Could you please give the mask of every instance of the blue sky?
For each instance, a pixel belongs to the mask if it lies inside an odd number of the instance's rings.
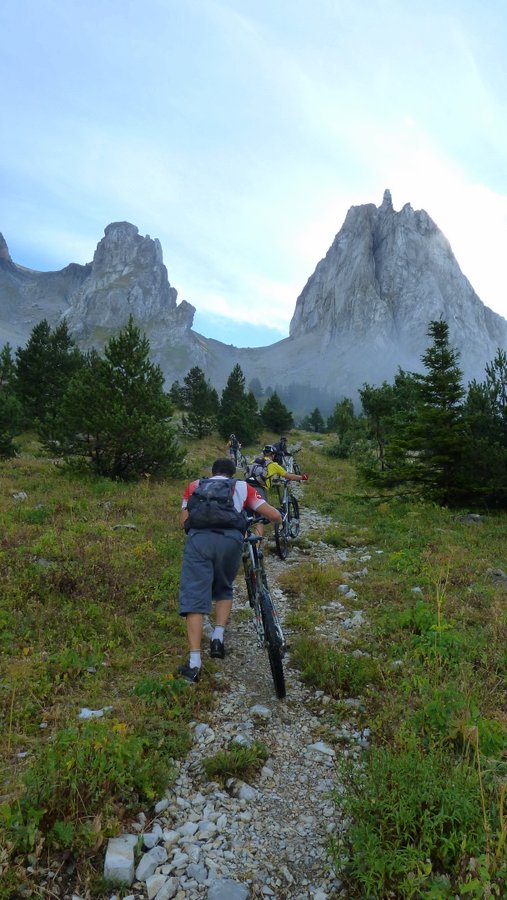
[[[286,336],[297,297],[338,231],[351,204],[381,203],[384,189],[391,189],[395,210],[407,203],[426,210],[447,237],[462,269],[485,304],[507,318],[507,278],[504,261],[507,244],[507,6],[504,0],[261,0],[2,0],[0,7],[0,82],[2,86],[2,139],[0,143],[0,227],[15,262],[42,271],[90,261],[108,223],[125,219],[161,242],[171,285],[197,309],[193,327],[207,336],[240,346],[264,345]]]

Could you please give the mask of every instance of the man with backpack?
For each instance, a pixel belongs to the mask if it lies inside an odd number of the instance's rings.
[[[210,613],[213,599],[215,603],[215,625],[210,644],[210,657],[220,659],[225,657],[224,632],[232,607],[233,584],[240,566],[246,525],[246,509],[250,510],[272,522],[281,522],[281,514],[252,485],[234,479],[236,468],[232,459],[223,458],[214,461],[211,478],[197,479],[187,486],[182,500],[181,523],[187,533],[180,581],[179,604],[180,615],[186,617],[187,634],[190,652],[189,661],[178,668],[178,675],[191,683],[199,681],[201,670],[201,646],[204,616]]]
[[[265,445],[262,452],[262,456],[256,457],[253,462],[248,466],[245,480],[258,491],[267,502],[268,498],[268,492],[274,477],[283,478],[299,482],[308,480],[308,474],[303,474],[299,475],[287,472],[279,463],[275,461],[276,453],[275,445]],[[258,523],[256,527],[257,533],[262,535],[264,530],[263,523]]]
[[[281,436],[279,441],[273,445],[275,450],[275,454],[274,461],[284,466],[284,457],[289,455],[288,448],[287,439],[285,436]]]
[[[231,433],[227,446],[230,456],[236,466],[237,466],[237,456],[238,452],[242,445],[234,433]]]

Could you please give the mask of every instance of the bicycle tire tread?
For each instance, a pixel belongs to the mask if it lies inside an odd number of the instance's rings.
[[[278,554],[282,560],[286,560],[288,553],[288,543],[285,524],[280,525],[276,522],[274,527],[275,533],[275,542]]]
[[[283,652],[279,635],[276,628],[271,599],[267,590],[263,589],[260,594],[261,606],[261,613],[263,621],[269,661],[276,695],[280,700],[286,697],[286,689],[284,672],[283,667]]]

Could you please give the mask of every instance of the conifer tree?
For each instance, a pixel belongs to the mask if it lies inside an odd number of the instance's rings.
[[[71,337],[65,320],[52,330],[45,318],[35,326],[25,348],[19,348],[16,352],[16,393],[23,406],[27,423],[46,421],[46,426],[56,412],[71,377],[79,368],[82,363],[82,356]]]
[[[161,369],[150,361],[148,341],[134,324],[131,317],[123,330],[106,345],[103,359],[94,350],[88,354],[82,371],[73,377],[62,402],[56,430],[57,438],[47,442],[51,450],[58,448],[67,459],[77,456],[88,458],[99,474],[124,480],[140,474],[178,474],[181,469],[182,453],[176,442],[174,430],[169,421],[172,409],[168,396],[163,390],[164,378]]]
[[[203,371],[198,367],[193,367],[185,377],[184,382],[184,387],[180,389],[180,401],[187,414],[182,417],[182,429],[188,435],[199,439],[211,433],[216,426],[216,419],[219,407],[219,401],[217,392],[206,379]]]
[[[459,355],[449,344],[449,328],[444,320],[430,322],[427,334],[433,341],[421,358],[426,368],[426,374],[405,373],[400,369],[393,385],[383,384],[379,390],[366,385],[360,396],[368,418],[373,421],[376,414],[376,433],[379,446],[380,470],[373,467],[367,458],[360,468],[366,480],[383,486],[405,485],[408,490],[415,490],[439,502],[454,503],[460,501],[460,468],[464,448],[463,395],[462,374],[458,364]]]
[[[507,506],[507,354],[499,348],[493,361],[486,366],[486,379],[481,384],[474,380],[469,384],[464,409],[465,440],[460,469],[461,490],[463,497],[473,502],[487,503],[488,505]]]
[[[245,392],[245,379],[240,366],[236,364],[230,374],[221,396],[218,420],[218,431],[223,438],[227,439],[230,433],[234,433],[243,444],[252,443],[260,432],[261,424],[257,402],[252,392]]]
[[[301,428],[309,431],[320,432],[324,432],[326,426],[322,415],[319,408],[317,406],[311,413],[302,419],[301,424]]]
[[[406,438],[408,427],[416,418],[420,401],[419,376],[405,371],[399,368],[392,385],[385,381],[378,388],[365,383],[359,392],[364,413],[375,449],[372,455],[365,454],[359,468],[366,480],[387,485],[410,481],[413,471],[411,463],[407,458]]]
[[[12,351],[12,346],[7,342],[0,351],[0,388],[5,387],[10,388],[14,390],[15,382],[16,367]]]
[[[290,430],[294,425],[293,416],[289,409],[284,405],[279,397],[277,392],[274,392],[266,401],[261,412],[261,418],[264,425],[269,430],[280,433]]]
[[[449,326],[443,319],[431,321],[427,333],[433,342],[421,357],[427,371],[418,377],[420,401],[415,419],[409,426],[407,436],[407,448],[416,454],[414,465],[417,481],[426,487],[428,494],[441,502],[447,503],[456,500],[457,475],[463,451],[464,433],[462,401],[465,393],[462,381],[462,372],[459,367],[459,353],[449,345]]]
[[[15,366],[11,346],[7,343],[0,352],[0,458],[7,458],[15,456],[16,452],[13,442],[13,438],[20,433],[22,420],[22,407],[14,392],[15,378]]]

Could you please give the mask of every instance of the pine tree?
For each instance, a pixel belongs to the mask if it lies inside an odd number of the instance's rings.
[[[22,420],[22,407],[14,392],[15,378],[15,366],[11,346],[7,343],[0,352],[0,458],[9,458],[15,456],[16,452],[13,442],[13,438],[20,433]]]
[[[282,402],[275,391],[266,401],[261,412],[261,418],[264,425],[267,429],[275,432],[282,433],[293,428],[294,423],[292,414]]]
[[[471,502],[507,507],[507,354],[499,348],[494,360],[486,366],[486,379],[481,384],[474,380],[469,384],[464,409],[465,441],[460,467],[461,494]]]
[[[218,431],[223,438],[227,439],[231,433],[235,433],[241,443],[245,444],[253,442],[260,432],[261,422],[256,399],[252,392],[245,392],[245,379],[240,366],[236,364],[230,374],[221,396],[218,420]]]
[[[180,401],[183,407],[189,414],[182,416],[182,429],[187,435],[200,439],[209,434],[214,430],[219,407],[218,393],[206,379],[203,371],[198,367],[193,367],[186,376],[184,380],[184,386],[180,391]]]
[[[264,395],[264,391],[260,382],[259,378],[253,377],[249,383],[248,390],[255,395],[256,400],[260,400]]]
[[[462,372],[459,367],[459,352],[449,346],[449,326],[441,319],[430,322],[427,334],[434,341],[421,358],[427,370],[426,374],[418,376],[420,402],[415,419],[408,429],[407,438],[407,449],[414,453],[414,475],[419,484],[423,485],[430,496],[442,503],[456,502],[457,476],[463,451],[464,433],[462,401],[465,393],[462,381]]]
[[[416,420],[420,401],[419,376],[405,371],[399,368],[392,385],[384,381],[380,387],[374,387],[366,383],[359,392],[371,439],[375,442],[373,454],[365,453],[359,469],[367,481],[380,485],[388,486],[410,481],[413,473],[412,461],[407,454],[406,438],[409,425]]]
[[[12,348],[10,344],[6,343],[0,352],[0,388],[5,387],[14,389],[15,385],[15,381],[16,367],[12,352]]]
[[[19,348],[16,352],[16,393],[23,406],[27,423],[45,422],[47,430],[50,420],[54,417],[70,379],[82,364],[82,356],[69,334],[67,324],[65,320],[53,330],[45,319],[35,326],[25,348]]]
[[[310,414],[302,419],[301,424],[301,428],[305,430],[321,433],[325,431],[325,423],[322,414],[317,406]]]
[[[180,474],[182,454],[176,443],[174,430],[169,421],[172,409],[168,396],[163,390],[164,378],[161,369],[150,361],[148,341],[134,324],[131,316],[126,327],[106,345],[103,359],[94,350],[88,354],[82,371],[72,378],[62,402],[56,428],[57,440],[51,438],[47,443],[51,450],[58,448],[67,459],[77,456],[89,458],[97,473],[122,480],[141,474]]]
[[[400,369],[392,386],[384,382],[380,389],[368,385],[360,392],[365,412],[372,426],[377,444],[379,465],[372,464],[372,460],[365,457],[360,469],[367,481],[382,486],[405,485],[407,490],[421,492],[440,503],[456,503],[460,496],[460,468],[464,447],[464,429],[462,401],[464,393],[458,361],[459,354],[449,346],[448,325],[444,320],[430,322],[427,333],[434,341],[421,357],[426,369],[426,374],[407,373]]]
[[[493,415],[498,425],[498,436],[501,443],[507,447],[507,352],[498,347],[496,355],[492,362],[486,366],[486,388],[490,397]]]

